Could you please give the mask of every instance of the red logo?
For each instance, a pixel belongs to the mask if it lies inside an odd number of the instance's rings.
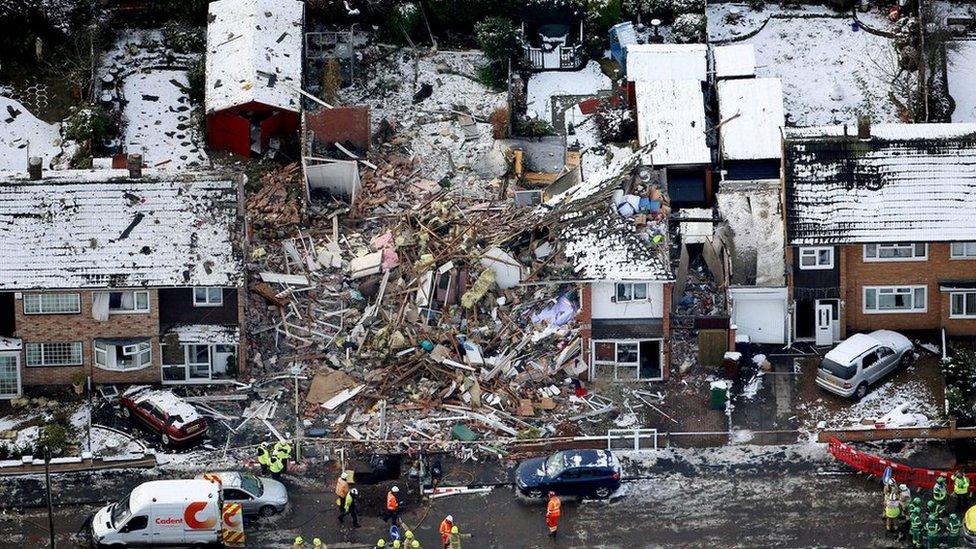
[[[181,524],[183,520],[176,518],[169,517],[167,518],[157,518],[155,521],[156,524],[161,525],[165,525],[165,526]]]
[[[202,521],[197,519],[196,515],[207,507],[207,502],[193,502],[188,505],[184,513],[184,519],[187,525],[191,529],[207,529],[213,527],[217,521],[216,517],[211,517]]]

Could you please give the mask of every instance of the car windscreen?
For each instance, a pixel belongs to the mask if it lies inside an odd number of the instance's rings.
[[[241,475],[241,485],[242,489],[254,496],[259,497],[262,495],[264,490],[263,485],[259,479],[253,475],[245,473]]]
[[[547,477],[553,478],[559,475],[559,473],[563,470],[565,461],[563,452],[558,452],[551,456],[546,460],[544,469]]]
[[[129,495],[113,505],[111,512],[112,527],[115,527],[125,522],[131,514],[129,507]]]
[[[848,380],[854,377],[857,371],[857,363],[848,365],[842,364],[826,358],[821,362],[821,368],[826,370],[838,378]]]

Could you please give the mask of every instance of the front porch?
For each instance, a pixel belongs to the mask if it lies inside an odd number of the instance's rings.
[[[184,325],[171,329],[163,336],[161,344],[162,368],[162,385],[185,384],[209,384],[230,383],[235,380],[239,369],[238,349],[239,345],[239,333],[237,327],[190,325]]]

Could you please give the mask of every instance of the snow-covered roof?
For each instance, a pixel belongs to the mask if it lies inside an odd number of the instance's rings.
[[[631,81],[690,80],[707,81],[707,46],[703,44],[632,44],[626,46],[627,79]]]
[[[142,179],[130,180],[126,170],[68,170],[46,172],[42,181],[29,181],[24,174],[0,174],[0,284],[2,290],[77,288],[185,286],[237,286],[243,279],[243,264],[235,238],[238,213],[238,184],[217,174],[197,173],[192,176],[169,174],[156,176],[153,170],[144,170]]]
[[[759,78],[757,79],[740,79],[719,81],[717,87],[720,117],[723,123],[720,128],[721,147],[723,158],[727,160],[779,159],[781,155],[781,129],[785,124],[782,87],[779,78]]]
[[[697,80],[669,80],[665,81],[635,81],[635,89],[638,119],[638,138],[641,146],[645,146],[656,140],[656,145],[650,148],[654,166],[704,164],[711,162],[711,154],[706,138],[706,124],[704,98],[701,83]]]
[[[579,222],[564,226],[558,236],[564,247],[564,254],[571,262],[577,277],[586,280],[617,281],[624,280],[657,281],[672,281],[673,277],[668,258],[667,237],[660,243],[654,244],[637,232],[633,218],[625,218],[607,208],[604,212],[591,212],[581,217]]]
[[[254,102],[298,113],[300,107],[300,96],[298,91],[302,83],[302,62],[304,11],[304,3],[297,0],[218,0],[209,4],[209,22],[207,34],[206,75],[206,112],[210,113]]]
[[[636,29],[632,22],[629,21],[616,24],[609,29],[616,34],[618,43],[623,47],[634,44],[637,44],[638,40]]]
[[[788,241],[795,245],[837,244],[910,241],[954,241],[973,240],[976,227],[976,147],[976,124],[894,124],[872,126],[870,139],[857,139],[857,125],[848,126],[846,138],[844,126],[789,130],[784,151]]]
[[[17,338],[12,338],[8,337],[0,336],[0,351],[19,351],[22,347],[22,340]]]
[[[755,47],[751,44],[732,44],[734,45],[714,46],[713,51],[716,79],[754,76],[756,67]]]
[[[237,326],[204,325],[190,324],[182,324],[169,329],[164,336],[168,334],[175,334],[181,343],[191,343],[225,345],[235,345],[239,343],[240,339],[239,331]]]

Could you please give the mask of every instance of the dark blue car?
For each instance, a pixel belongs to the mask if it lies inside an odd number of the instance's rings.
[[[598,450],[584,449],[562,451],[543,458],[533,458],[522,462],[518,467],[516,473],[516,484],[520,493],[531,498],[543,498],[551,491],[559,495],[568,495],[588,497],[606,498],[620,487],[621,469],[617,459],[609,450]]]

